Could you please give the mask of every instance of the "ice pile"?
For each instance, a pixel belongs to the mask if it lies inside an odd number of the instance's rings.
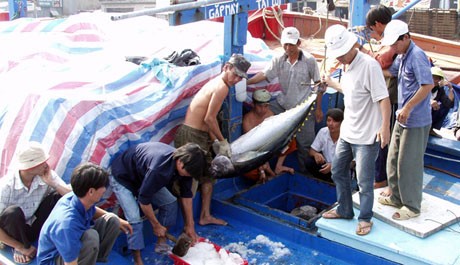
[[[199,242],[189,249],[186,255],[181,259],[191,265],[239,265],[244,264],[244,260],[239,254],[235,253],[229,253],[222,247],[218,252],[215,247],[212,243],[206,242]]]

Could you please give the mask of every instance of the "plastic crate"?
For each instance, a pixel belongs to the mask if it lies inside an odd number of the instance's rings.
[[[189,263],[185,261],[180,257],[170,252],[169,257],[174,261],[174,265],[190,265]],[[217,252],[219,252],[221,248],[222,247],[218,245],[203,238],[201,238],[197,241],[200,242],[206,242],[212,244]],[[240,265],[248,265],[248,261],[244,259],[243,258],[243,263]],[[230,253],[228,250],[227,253]]]

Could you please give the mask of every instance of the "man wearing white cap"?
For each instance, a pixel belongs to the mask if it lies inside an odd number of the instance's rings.
[[[300,49],[301,42],[299,31],[294,27],[287,27],[282,31],[281,44],[284,49],[285,53],[279,56],[274,57],[269,65],[263,71],[258,73],[247,81],[247,85],[256,84],[265,80],[270,82],[277,78],[281,87],[281,93],[277,96],[276,100],[271,101],[270,108],[276,115],[294,107],[306,99],[312,90],[312,84],[320,82],[319,69],[315,58],[309,53]],[[309,155],[308,153],[315,136],[315,121],[320,122],[323,118],[321,106],[323,92],[318,92],[315,109],[315,118],[310,114],[301,129],[296,136],[299,167],[301,172],[307,172],[305,164]]]
[[[353,219],[354,215],[351,189],[350,164],[355,158],[356,166],[356,172],[359,189],[360,205],[360,212],[356,231],[356,235],[366,235],[371,231],[372,225],[374,192],[373,190],[375,163],[379,147],[383,148],[388,144],[390,133],[390,103],[384,77],[379,63],[371,57],[358,51],[353,47],[356,42],[356,36],[350,32],[342,25],[333,25],[326,30],[325,39],[328,57],[337,59],[346,69],[339,83],[327,77],[325,81],[332,87],[344,94],[344,103],[345,107],[344,116],[340,131],[340,137],[337,143],[335,157],[332,162],[332,178],[336,186],[337,193],[338,207],[323,214],[324,219]]]
[[[424,160],[423,159],[431,125],[430,91],[434,87],[431,72],[431,65],[425,53],[411,41],[408,26],[405,22],[398,20],[392,20],[385,28],[382,45],[391,45],[398,55],[390,68],[384,71],[386,76],[398,76],[399,105],[396,114],[396,120],[389,149],[387,164],[387,172],[392,193],[391,197],[379,197],[379,203],[399,208],[391,218],[398,220],[405,220],[419,216],[421,208]]]
[[[28,263],[36,256],[36,249],[31,243],[37,240],[42,226],[49,214],[60,197],[71,190],[69,186],[51,169],[47,163],[49,156],[38,142],[31,142],[17,153],[17,169],[0,180],[0,241],[15,249],[13,258],[16,263]]]

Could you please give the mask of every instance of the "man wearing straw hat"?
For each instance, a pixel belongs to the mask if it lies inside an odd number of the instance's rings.
[[[38,239],[41,227],[49,215],[54,206],[61,196],[72,190],[49,166],[47,162],[49,156],[45,151],[41,144],[35,142],[31,142],[24,148],[18,151],[17,156],[17,170],[12,171],[9,175],[3,177],[0,181],[0,241],[14,249],[14,261],[21,264],[28,263],[35,257],[37,250],[31,243]]]

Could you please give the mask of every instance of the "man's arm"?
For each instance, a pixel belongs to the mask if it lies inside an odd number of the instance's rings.
[[[121,230],[126,234],[132,234],[133,232],[131,225],[125,220],[117,216],[120,222],[120,230]],[[94,216],[93,217],[94,221],[95,220],[103,216],[103,215],[108,213],[108,212],[98,207],[96,207],[96,211]]]
[[[262,72],[258,72],[258,73],[249,79],[247,81],[247,85],[257,84],[258,83],[262,81],[266,80],[266,77],[264,73]]]
[[[326,163],[326,161],[323,155],[319,152],[318,152],[312,148],[310,148],[309,151],[309,155],[314,158],[314,159],[316,163],[316,164],[320,165]]]
[[[193,212],[193,198],[180,198],[180,200],[182,207],[182,211],[184,218],[184,232],[195,241],[199,238],[198,237],[195,231],[194,225]]]
[[[207,125],[209,129],[211,134],[215,136],[218,141],[222,141],[225,139],[219,127],[219,125],[217,119],[218,112],[220,111],[223,102],[228,93],[226,89],[216,89],[216,90],[211,96],[211,97],[206,114],[204,118],[204,121]]]
[[[318,91],[317,94],[316,101],[315,114],[316,122],[321,122],[323,118],[322,105],[322,100],[324,92],[320,91]]]
[[[323,77],[323,78],[322,82],[326,82],[329,87],[331,87],[341,93],[343,93],[340,83],[331,78],[329,77],[331,76],[326,76],[328,77]]]
[[[412,111],[413,107],[420,103],[422,100],[426,98],[431,91],[431,89],[435,86],[432,84],[426,84],[421,86],[414,96],[402,107],[401,111],[398,115],[397,118],[398,122],[404,124],[406,123],[411,111]]]
[[[446,80],[442,80],[440,85],[443,93],[441,96],[441,102],[444,106],[448,108],[452,108],[454,105],[454,95],[453,88],[451,84],[451,83]],[[444,88],[446,85],[448,89],[448,94],[446,95]]]
[[[383,148],[389,143],[390,139],[390,124],[391,106],[390,101],[388,97],[385,98],[379,101],[379,105],[382,117],[382,124],[377,136],[378,141],[380,141],[380,145],[382,149]]]
[[[389,70],[388,69],[384,69],[382,70],[385,77],[393,77],[393,76]]]
[[[155,215],[152,207],[151,204],[146,205],[141,203],[139,203],[140,207],[144,214],[151,224],[154,232],[155,236],[160,237],[164,237],[166,236],[167,228],[160,224]]]
[[[382,47],[379,51],[375,51],[375,52],[368,50],[361,46],[356,47],[362,52],[369,55],[375,59],[380,65],[382,69],[386,69],[390,67],[392,65],[395,55],[395,51],[393,50],[395,49],[390,46],[386,46]]]
[[[61,178],[54,173],[53,175],[53,173],[49,166],[48,165],[43,176],[40,176],[43,181],[49,186],[55,189],[60,195],[64,195],[69,192],[71,191],[70,185],[66,184]]]

